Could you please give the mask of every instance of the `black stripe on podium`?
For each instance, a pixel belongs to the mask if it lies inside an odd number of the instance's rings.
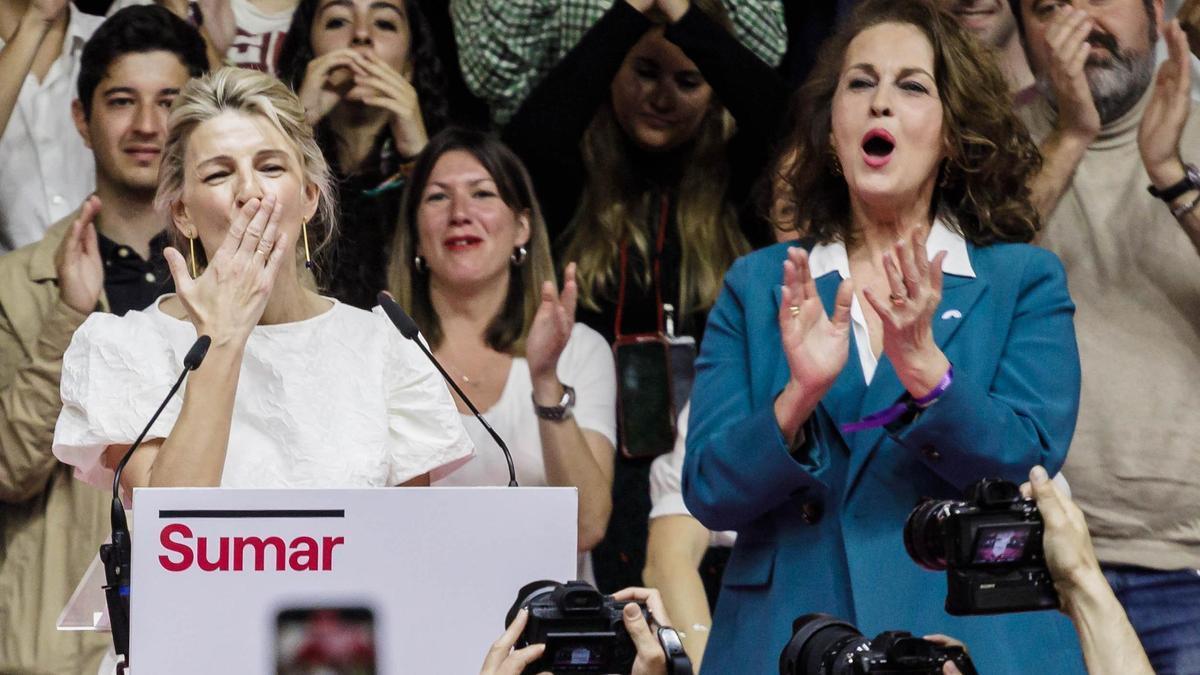
[[[324,510],[304,509],[294,509],[288,510],[266,509],[225,510],[217,509],[195,509],[191,510],[159,510],[159,518],[207,518],[212,519],[235,518],[345,518],[345,511],[341,509]]]

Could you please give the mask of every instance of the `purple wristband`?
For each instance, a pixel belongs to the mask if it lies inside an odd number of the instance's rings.
[[[912,409],[925,409],[932,405],[950,386],[953,380],[953,366],[951,365],[945,374],[934,388],[924,396],[916,399],[903,400],[883,410],[868,415],[859,421],[841,425],[842,431],[847,433],[885,426],[897,420]]]

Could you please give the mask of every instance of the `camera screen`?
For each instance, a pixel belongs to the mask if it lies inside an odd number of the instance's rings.
[[[608,665],[611,659],[608,646],[609,640],[614,637],[612,633],[604,634],[577,634],[567,637],[558,638],[548,634],[546,641],[546,652],[557,673],[561,669],[567,672],[577,669],[581,671],[594,672],[596,668]]]
[[[986,527],[979,529],[976,539],[973,562],[979,564],[999,564],[1016,562],[1022,559],[1031,533],[1031,525],[1018,526]]]

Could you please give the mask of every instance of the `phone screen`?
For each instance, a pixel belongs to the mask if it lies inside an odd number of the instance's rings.
[[[649,457],[671,451],[675,434],[670,388],[666,345],[656,339],[642,342],[623,343],[617,346],[618,390],[622,451],[629,457]]]
[[[300,608],[283,610],[278,614],[276,630],[276,675],[374,675],[377,671],[374,615],[369,609],[360,607],[328,608]]]

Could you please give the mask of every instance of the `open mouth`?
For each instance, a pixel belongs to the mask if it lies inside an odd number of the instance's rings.
[[[866,163],[870,166],[878,168],[888,163],[895,149],[895,139],[884,129],[873,129],[864,136],[862,147]]]
[[[482,239],[478,237],[463,235],[465,236],[458,236],[446,239],[443,243],[444,247],[452,251],[463,250],[471,248],[481,243]]]

